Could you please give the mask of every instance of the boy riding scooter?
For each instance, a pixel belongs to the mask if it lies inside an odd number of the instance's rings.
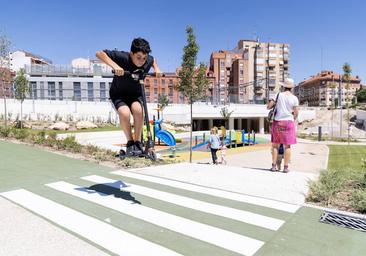
[[[137,38],[132,41],[130,52],[111,50],[98,51],[96,55],[98,58],[112,68],[115,73],[109,93],[111,101],[119,115],[120,125],[127,139],[126,156],[137,156],[142,154],[144,150],[141,140],[141,135],[143,123],[143,110],[142,106],[143,102],[142,91],[139,81],[130,76],[124,75],[126,70],[131,74],[137,69],[142,70],[146,75],[152,66],[156,75],[160,77],[160,70],[153,56],[149,55],[151,51],[149,43],[145,39]],[[132,112],[134,123],[134,135],[133,137],[130,122],[130,116]]]

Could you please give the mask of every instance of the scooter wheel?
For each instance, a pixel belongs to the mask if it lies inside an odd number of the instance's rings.
[[[156,161],[157,159],[157,157],[155,151],[149,151],[148,154],[148,159],[149,157],[152,161]]]
[[[120,159],[120,160],[124,160],[126,157],[127,156],[125,151],[121,149],[118,156]]]

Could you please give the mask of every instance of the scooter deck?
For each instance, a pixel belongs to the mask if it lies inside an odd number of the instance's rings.
[[[121,149],[120,153],[119,153],[114,156],[122,160],[123,160],[127,158],[143,158],[141,157],[149,158],[153,161],[156,161],[156,156],[155,152],[151,153],[152,154],[147,153],[143,153],[138,155],[132,155],[128,156],[123,149],[122,151]]]

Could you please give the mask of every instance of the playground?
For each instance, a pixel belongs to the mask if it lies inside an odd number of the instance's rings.
[[[173,130],[163,130],[161,126],[164,120],[160,120],[154,120],[150,121],[150,127],[153,132],[153,137],[155,140],[155,151],[163,158],[178,158],[184,160],[188,159],[190,133],[177,133]],[[228,154],[236,154],[242,152],[253,151],[264,146],[268,146],[269,140],[263,136],[257,135],[253,130],[249,133],[244,130],[227,130],[221,125],[219,133],[221,140],[224,142],[228,149]],[[198,132],[193,132],[192,139],[192,148],[195,159],[207,158],[209,149],[207,148],[210,134],[210,131],[202,131]],[[144,138],[146,138],[146,129],[144,129]]]

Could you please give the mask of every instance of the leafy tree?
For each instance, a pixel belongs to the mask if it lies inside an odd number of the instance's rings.
[[[205,64],[200,63],[197,73],[196,70],[196,60],[199,48],[198,44],[196,42],[196,38],[193,32],[193,28],[191,26],[187,26],[186,30],[187,36],[187,44],[183,50],[182,63],[182,67],[179,73],[180,82],[176,86],[177,90],[182,93],[187,100],[190,105],[190,121],[191,125],[190,134],[190,162],[192,162],[192,130],[193,124],[192,111],[193,103],[206,97],[206,93],[208,86],[209,82],[207,78],[206,73],[207,68]]]
[[[343,66],[343,70],[344,74],[343,75],[343,79],[346,83],[346,91],[347,89],[346,98],[347,118],[348,124],[348,139],[347,137],[348,144],[349,146],[350,140],[350,121],[349,104],[349,90],[350,86],[351,74],[352,70],[350,64],[346,63]]]
[[[357,98],[357,101],[360,102],[364,102],[362,103],[366,102],[366,89],[360,89],[362,90],[358,90],[356,94]]]
[[[28,83],[29,82],[26,76],[25,71],[24,69],[20,69],[17,74],[14,81],[15,89],[14,94],[15,98],[21,102],[20,122],[20,128],[23,128],[23,120],[22,122],[23,110],[22,105],[27,95],[30,91],[30,89]]]
[[[1,34],[0,35],[0,85],[2,92],[4,100],[4,115],[5,127],[7,127],[7,113],[6,94],[6,90],[5,92],[6,87],[6,83],[8,83],[11,79],[10,71],[9,70],[10,64],[10,60],[9,56],[10,52],[11,42],[5,35]]]
[[[158,106],[162,114],[162,119],[163,117],[163,111],[165,107],[169,105],[170,102],[169,99],[165,94],[161,94],[160,96],[159,94],[158,101]]]

